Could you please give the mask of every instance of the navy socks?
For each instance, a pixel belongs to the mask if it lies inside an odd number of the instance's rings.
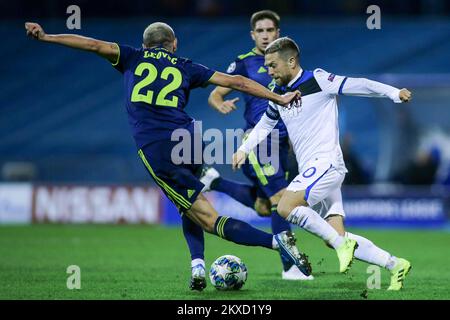
[[[183,233],[189,248],[192,260],[197,259],[204,259],[204,234],[203,229],[185,215],[182,215],[182,221]]]
[[[211,185],[212,190],[224,193],[228,195],[234,199],[248,207],[253,209],[257,198],[256,193],[256,187],[224,179],[220,177],[215,179]]]
[[[230,217],[223,216],[219,216],[215,224],[214,230],[216,234],[222,238],[229,240],[238,244],[250,246],[260,246],[272,249],[272,245],[273,235],[257,229],[242,221],[234,219]]]
[[[273,205],[271,208],[271,221],[272,231],[274,235],[279,233],[283,231],[291,231],[291,227],[289,222],[279,215],[277,211],[277,205]],[[282,256],[281,258],[282,262],[284,271],[287,271],[292,265],[291,261],[284,260]]]

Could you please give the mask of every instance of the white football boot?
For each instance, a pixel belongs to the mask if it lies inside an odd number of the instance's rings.
[[[282,279],[285,280],[298,280],[303,281],[314,280],[314,279],[313,275],[306,276],[306,275],[302,273],[296,265],[292,265],[287,271],[282,271]]]
[[[200,181],[205,185],[203,189],[202,188],[202,192],[207,192],[211,190],[211,185],[214,180],[220,177],[220,173],[215,169],[212,167],[204,167],[201,174]]]

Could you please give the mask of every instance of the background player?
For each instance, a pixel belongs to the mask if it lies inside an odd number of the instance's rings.
[[[171,140],[172,133],[178,129],[187,129],[193,138],[194,120],[183,110],[187,103],[190,90],[210,83],[231,88],[272,100],[282,105],[291,101],[299,92],[279,96],[257,83],[242,76],[232,76],[217,72],[184,58],[178,57],[174,54],[177,48],[177,40],[172,28],[166,24],[158,22],[148,26],[143,35],[143,48],[137,48],[71,34],[47,35],[39,24],[33,23],[25,23],[27,34],[40,41],[57,44],[94,53],[108,60],[119,72],[123,73],[126,96],[126,106],[129,121],[138,150],[138,153],[149,173],[164,193],[178,208],[181,214],[184,214],[208,232],[239,244],[277,249],[280,243],[284,242],[280,249],[285,256],[303,269],[303,261],[295,246],[295,240],[291,234],[286,232],[274,236],[252,227],[246,223],[226,216],[220,216],[201,193],[204,185],[197,179],[202,167],[193,161],[196,155],[192,152],[191,162],[175,166],[171,157],[171,150],[178,143]]]
[[[345,215],[342,202],[341,186],[347,171],[339,143],[337,100],[338,94],[372,97],[387,97],[396,103],[407,102],[411,99],[411,93],[406,89],[400,90],[394,87],[363,78],[352,78],[335,75],[320,69],[309,71],[301,69],[299,58],[299,49],[296,43],[288,38],[280,38],[269,45],[265,52],[265,63],[276,83],[274,92],[281,93],[298,90],[302,93],[301,99],[292,103],[287,108],[270,103],[266,112],[248,138],[233,156],[233,167],[240,167],[249,153],[275,126],[281,117],[286,124],[299,166],[299,175],[291,182],[279,203],[279,212],[283,217],[325,240],[329,245],[336,249],[339,256],[343,247],[355,248],[354,256],[361,260],[384,267],[391,271],[391,283],[388,290],[398,290],[402,288],[404,278],[412,266],[407,260],[395,257],[376,246],[368,239],[345,231],[343,219]],[[346,272],[345,268],[340,257],[340,272]],[[348,256],[344,255],[345,264]],[[315,208],[321,216],[311,208]]]
[[[249,207],[255,209],[261,216],[270,216],[272,232],[277,233],[291,230],[290,224],[277,213],[277,206],[282,195],[288,184],[288,160],[289,142],[286,128],[283,122],[279,121],[275,128],[279,133],[279,140],[274,142],[278,146],[279,154],[279,164],[277,172],[269,162],[261,160],[259,150],[250,153],[249,159],[242,168],[246,177],[252,182],[252,186],[224,179],[219,174],[214,168],[208,168],[201,180],[205,184],[207,189],[223,192]],[[251,51],[238,56],[236,60],[229,65],[227,72],[228,74],[245,76],[257,82],[266,87],[272,87],[273,83],[264,64],[264,52],[267,46],[280,36],[280,18],[277,13],[269,10],[254,12],[250,20],[251,30],[250,34],[255,46]],[[246,123],[244,130],[252,129],[267,109],[268,101],[248,94],[244,94],[245,108],[244,116]],[[231,93],[234,89],[218,86],[211,92],[208,102],[214,109],[226,115],[236,109],[236,103],[240,98],[225,100],[225,97]],[[294,265],[282,259],[283,268],[282,273],[282,279],[291,280],[298,280],[313,279],[312,275],[307,277]],[[269,136],[267,142],[267,150],[270,150],[273,139]]]

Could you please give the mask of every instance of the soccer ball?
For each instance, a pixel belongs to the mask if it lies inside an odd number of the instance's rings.
[[[211,266],[209,274],[210,280],[212,284],[216,289],[221,290],[239,290],[245,283],[247,279],[247,268],[240,258],[232,255],[225,255],[216,259]]]

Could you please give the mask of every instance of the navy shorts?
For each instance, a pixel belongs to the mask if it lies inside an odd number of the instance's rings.
[[[177,207],[179,211],[183,213],[191,208],[192,204],[203,189],[204,185],[199,179],[203,164],[193,164],[194,153],[191,152],[192,158],[189,164],[174,164],[171,158],[172,148],[180,142],[174,141],[165,141],[156,141],[141,148],[138,153],[143,163],[153,179],[165,194]]]
[[[289,142],[288,137],[279,138],[279,161],[278,170],[276,170],[272,164],[266,160],[261,159],[258,148],[266,142],[263,142],[258,146],[256,150],[249,153],[248,158],[243,166],[243,172],[247,178],[249,178],[254,185],[257,186],[257,197],[268,199],[289,185],[288,157],[289,149]],[[272,141],[269,136],[267,146],[270,158],[270,153]]]

